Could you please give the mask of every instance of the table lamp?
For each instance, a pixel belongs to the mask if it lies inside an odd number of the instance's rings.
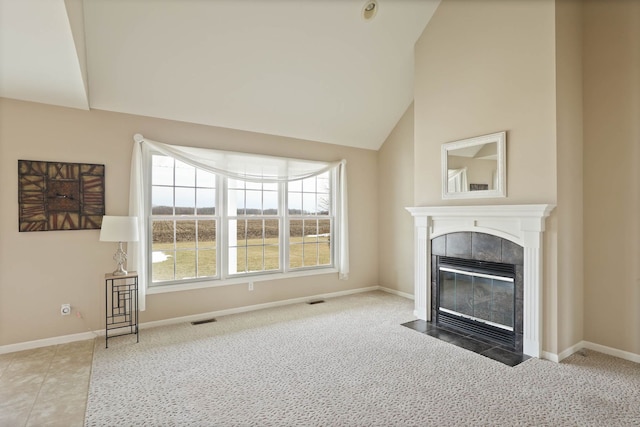
[[[120,276],[127,275],[127,271],[122,267],[126,261],[127,255],[122,246],[123,242],[129,242],[138,241],[138,223],[136,217],[124,216],[103,216],[100,237],[100,241],[114,242],[118,242],[118,248],[113,258],[117,263],[117,268],[112,274],[115,276]]]

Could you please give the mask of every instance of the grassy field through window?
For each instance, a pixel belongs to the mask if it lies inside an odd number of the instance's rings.
[[[214,277],[217,271],[215,241],[206,241],[207,249],[199,249],[196,254],[194,242],[177,242],[175,246],[172,242],[153,242],[154,261],[152,267],[153,282],[191,278]],[[248,265],[249,271],[263,271],[263,262],[265,271],[279,269],[279,256],[278,239],[259,239],[246,239],[247,246],[238,247],[237,272],[245,272],[245,265]],[[302,237],[291,237],[289,246],[290,268],[298,268],[308,266],[318,266],[329,265],[331,260],[329,236],[320,236],[312,240],[308,236],[303,239]],[[208,249],[213,242],[214,249]],[[198,266],[196,275],[196,261]]]

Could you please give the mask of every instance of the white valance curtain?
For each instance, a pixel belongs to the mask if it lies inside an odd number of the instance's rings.
[[[138,242],[132,242],[128,244],[129,254],[128,268],[138,272],[140,287],[139,304],[140,310],[145,310],[145,296],[148,276],[147,267],[147,215],[145,211],[146,192],[149,187],[144,181],[145,177],[142,151],[144,146],[148,149],[159,152],[195,167],[233,179],[267,183],[296,181],[316,176],[333,169],[337,169],[339,195],[336,208],[338,241],[337,258],[340,279],[344,280],[348,279],[349,269],[346,160],[328,163],[216,150],[202,148],[173,145],[150,140],[137,133],[134,138],[131,169],[129,215],[138,217],[140,234]]]

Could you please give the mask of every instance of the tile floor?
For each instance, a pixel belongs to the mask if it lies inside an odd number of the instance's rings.
[[[401,325],[457,346],[479,354],[510,366],[514,366],[528,359],[529,356],[511,351],[500,345],[486,341],[482,341],[474,338],[469,335],[446,328],[439,327],[432,323],[422,320],[415,320]]]
[[[29,426],[83,426],[94,347],[94,340],[82,341],[0,355],[0,427]]]

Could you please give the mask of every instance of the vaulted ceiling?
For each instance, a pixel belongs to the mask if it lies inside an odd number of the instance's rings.
[[[4,0],[0,0],[0,96],[10,98],[83,109],[98,109],[285,136],[370,149],[379,148],[413,99],[414,46],[441,0],[377,0],[376,13],[372,20],[363,19],[366,0]]]

